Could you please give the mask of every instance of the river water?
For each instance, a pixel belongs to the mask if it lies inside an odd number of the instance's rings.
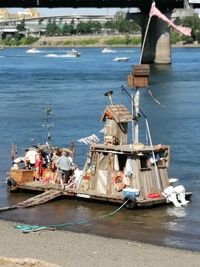
[[[47,130],[44,126],[44,108],[52,108],[54,113],[52,133],[52,142],[58,146],[67,146],[73,141],[75,145],[75,160],[77,165],[82,167],[88,147],[76,141],[93,133],[102,138],[100,131],[103,126],[100,121],[101,116],[104,106],[108,104],[108,99],[103,95],[106,91],[113,90],[113,103],[121,103],[130,108],[130,102],[121,92],[121,85],[126,86],[127,76],[130,72],[132,64],[138,64],[140,50],[136,48],[117,48],[115,54],[102,54],[100,48],[80,48],[81,58],[69,58],[65,57],[66,50],[62,48],[43,48],[39,54],[28,54],[24,48],[6,48],[0,52],[0,173],[0,206],[12,205],[33,195],[27,193],[11,194],[7,192],[4,178],[7,174],[11,164],[10,155],[11,143],[16,143],[18,150],[18,156],[22,154],[24,148],[35,144],[46,142]],[[154,96],[164,107],[162,107],[155,102],[145,89],[141,91],[141,108],[148,117],[154,144],[169,144],[171,148],[171,155],[170,176],[179,178],[179,182],[184,185],[187,190],[193,192],[192,198],[188,206],[183,208],[176,208],[172,206],[131,211],[122,209],[112,217],[103,217],[97,220],[81,224],[75,224],[62,229],[67,230],[107,236],[115,238],[122,238],[179,248],[200,251],[200,166],[200,116],[200,89],[200,48],[173,48],[172,53],[172,64],[165,66],[151,66],[150,89]],[[99,203],[68,199],[60,199],[34,208],[14,210],[0,213],[0,218],[15,221],[42,225],[81,221],[95,218],[113,211],[118,207]],[[113,62],[112,59],[116,56],[131,57],[129,62]],[[141,138],[146,135],[142,131]],[[53,57],[46,56],[54,53]]]

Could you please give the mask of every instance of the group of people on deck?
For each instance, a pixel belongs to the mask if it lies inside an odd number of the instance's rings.
[[[34,170],[35,172],[34,178],[38,181],[46,181],[46,179],[43,175],[44,170],[48,170],[50,174],[48,178],[49,182],[54,183],[60,183],[62,189],[64,188],[64,184],[68,184],[74,171],[77,167],[73,162],[72,155],[72,151],[66,148],[60,149],[56,148],[52,148],[50,152],[40,147],[35,146],[28,149],[26,149],[24,157],[19,157],[13,160],[12,170],[21,169],[25,169]]]

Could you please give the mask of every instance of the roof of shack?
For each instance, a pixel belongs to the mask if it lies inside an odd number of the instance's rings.
[[[132,115],[124,105],[110,105],[105,107],[101,120],[101,121],[105,121],[107,119],[114,119],[117,123],[121,123],[128,122],[132,121]]]

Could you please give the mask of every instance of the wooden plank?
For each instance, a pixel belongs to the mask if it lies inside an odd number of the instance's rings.
[[[63,194],[62,191],[58,190],[48,190],[41,194],[28,199],[15,205],[8,207],[4,207],[0,208],[0,212],[3,211],[14,209],[21,208],[25,208],[34,206],[42,204],[47,202],[57,197],[62,195]]]
[[[62,191],[58,190],[48,190],[41,194],[34,197],[28,199],[22,202],[17,204],[17,206],[22,207],[24,208],[33,206],[45,203],[57,197],[62,195]]]

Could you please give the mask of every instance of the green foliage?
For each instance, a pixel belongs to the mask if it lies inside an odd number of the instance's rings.
[[[51,23],[48,23],[45,35],[48,36],[62,35],[63,36],[67,35],[80,34],[95,34],[100,33],[105,30],[114,33],[112,32],[123,33],[127,33],[131,34],[132,33],[139,32],[140,28],[134,21],[130,21],[125,19],[126,14],[121,11],[117,12],[113,21],[107,21],[104,25],[99,22],[87,21],[89,22],[80,22],[76,25],[73,19],[69,25],[65,23],[62,27],[58,26],[55,22]]]
[[[140,27],[133,21],[123,19],[123,16],[119,14],[119,15],[115,21],[108,21],[104,24],[104,28],[108,30],[109,31],[123,33],[133,33],[140,32]]]
[[[171,44],[175,44],[180,41],[181,41],[181,37],[179,33],[177,31],[173,30],[171,30],[170,34],[170,38]]]
[[[72,35],[76,33],[76,29],[74,28],[73,24],[66,24],[66,22],[63,26],[61,31],[62,35],[66,36],[67,35]]]
[[[100,23],[98,22],[94,22],[88,21],[90,22],[80,22],[77,26],[76,28],[77,34],[87,34],[96,33],[100,32],[102,27]]]
[[[19,40],[19,45],[23,45],[22,46],[26,45],[30,45],[37,41],[39,39],[37,38],[33,38],[35,37],[27,36],[29,37],[24,37]]]
[[[181,20],[181,23],[183,26],[192,28],[192,35],[191,37],[183,36],[182,39],[185,43],[193,43],[193,41],[197,41],[200,42],[200,19],[198,15],[196,13],[194,16],[186,17]]]
[[[53,36],[57,35],[59,31],[59,27],[57,26],[55,22],[51,23],[48,23],[46,29],[46,34],[45,32],[46,36]]]
[[[38,40],[38,38],[30,37],[24,37],[20,36],[17,32],[14,39],[14,37],[9,37],[5,38],[7,39],[1,40],[0,44],[4,46],[21,46],[30,45],[34,43],[34,42]]]
[[[22,22],[16,26],[16,29],[20,32],[24,32],[25,30],[25,22],[23,19]]]
[[[194,32],[195,30],[200,28],[200,20],[198,15],[196,13],[194,16],[186,17],[181,20],[182,25],[187,27],[191,27]]]

